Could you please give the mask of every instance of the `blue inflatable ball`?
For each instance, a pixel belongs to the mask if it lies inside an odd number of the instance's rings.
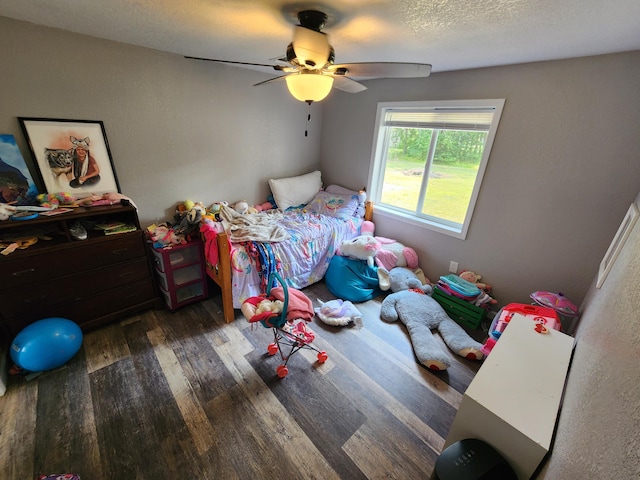
[[[15,337],[10,349],[10,357],[18,367],[31,372],[39,372],[59,367],[72,358],[80,349],[83,336],[80,327],[71,320],[56,317],[37,321],[27,326]]]

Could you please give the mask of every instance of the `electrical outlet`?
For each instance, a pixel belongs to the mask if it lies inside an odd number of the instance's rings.
[[[450,261],[449,272],[456,274],[458,273],[458,262],[454,261]]]

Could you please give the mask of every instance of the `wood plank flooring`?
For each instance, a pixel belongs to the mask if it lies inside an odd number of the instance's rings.
[[[357,305],[364,319],[351,327],[331,327],[315,320],[310,326],[317,336],[312,345],[329,353],[328,362],[319,365],[315,352],[306,349],[294,354],[288,362],[289,376],[280,380],[275,373],[281,356],[267,356],[266,347],[273,339],[272,329],[251,326],[237,310],[236,322],[225,324],[215,289],[212,298],[177,311],[151,310],[85,334],[81,350],[68,364],[29,380],[22,376],[10,376],[7,393],[0,400],[0,479],[31,480],[41,474],[76,473],[84,480],[134,479],[167,480],[178,478],[209,479],[429,479],[463,393],[481,364],[452,355],[453,365],[447,372],[434,373],[417,364],[408,335],[402,323],[386,324],[378,318],[381,298]],[[315,302],[334,298],[321,282],[303,290]]]

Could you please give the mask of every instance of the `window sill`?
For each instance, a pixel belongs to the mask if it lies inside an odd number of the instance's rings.
[[[425,219],[382,205],[376,204],[374,210],[375,215],[396,220],[443,234],[455,238],[463,240],[466,238],[466,231],[458,229],[454,227],[441,224]]]

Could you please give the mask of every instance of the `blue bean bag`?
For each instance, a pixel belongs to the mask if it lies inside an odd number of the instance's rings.
[[[378,267],[372,266],[368,266],[366,261],[335,255],[331,260],[324,278],[328,289],[332,294],[339,298],[353,302],[364,302],[373,299],[382,293],[379,287],[379,282],[377,272]]]

